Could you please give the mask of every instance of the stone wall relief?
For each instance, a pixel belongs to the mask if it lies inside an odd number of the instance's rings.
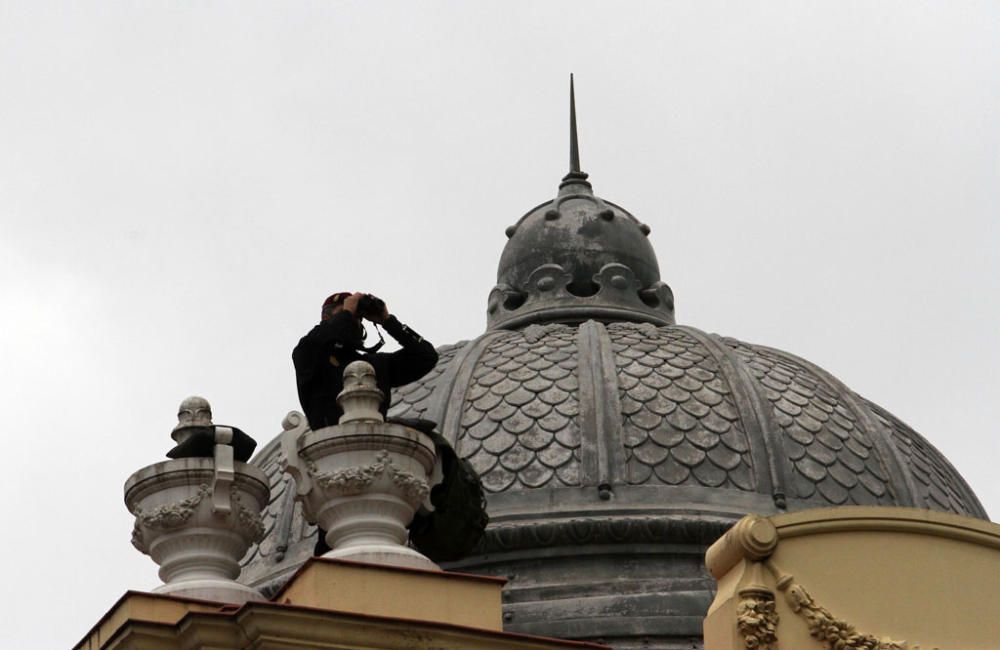
[[[739,589],[734,624],[746,650],[803,650],[782,646],[780,641],[781,619],[778,612],[776,592],[780,593],[791,611],[806,622],[810,636],[826,650],[941,650],[911,644],[906,641],[877,636],[860,631],[849,621],[837,617],[818,602],[803,585],[794,580],[794,576],[780,568],[771,557],[778,544],[777,531],[768,519],[750,515],[740,520],[724,537],[719,549],[713,548],[707,557],[709,565],[716,561],[727,562],[719,557],[739,555],[746,564]]]

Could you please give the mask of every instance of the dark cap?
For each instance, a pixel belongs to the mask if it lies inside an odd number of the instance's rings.
[[[345,301],[353,293],[349,292],[338,292],[329,296],[324,302],[321,309],[325,310],[329,307],[335,306]]]

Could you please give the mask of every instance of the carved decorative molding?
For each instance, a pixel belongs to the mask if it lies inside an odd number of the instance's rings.
[[[147,549],[142,537],[141,526],[157,529],[166,530],[183,525],[194,513],[201,501],[209,496],[210,490],[208,484],[200,484],[197,493],[192,496],[177,502],[161,505],[146,513],[138,506],[134,510],[135,519],[131,540],[134,547],[141,552],[146,553]]]
[[[388,451],[382,449],[376,456],[376,461],[367,466],[346,468],[330,472],[319,472],[314,462],[309,462],[308,468],[314,482],[323,489],[344,496],[351,496],[360,494],[372,485],[377,478],[384,474],[388,474],[393,483],[403,490],[407,499],[418,502],[423,501],[429,493],[430,488],[427,481],[396,467]]]
[[[232,500],[237,517],[238,525],[243,529],[249,533],[248,538],[254,543],[261,541],[264,536],[265,528],[262,517],[259,513],[249,508],[243,504],[239,496],[234,493]]]
[[[817,603],[803,586],[794,582],[793,576],[785,574],[780,577],[777,582],[778,589],[785,594],[785,599],[792,611],[805,619],[811,636],[822,643],[829,650],[920,650],[920,646],[911,646],[905,641],[897,641],[884,637],[880,639],[875,636],[858,632],[854,625],[835,617],[826,609]],[[773,572],[774,566],[768,563]]]
[[[345,496],[355,495],[359,494],[369,487],[384,470],[384,466],[380,461],[367,466],[346,468],[330,472],[320,472],[314,462],[310,461],[307,466],[310,474],[316,484],[325,490],[330,490]]]
[[[135,518],[131,540],[134,547],[142,553],[148,553],[141,529],[143,526],[161,530],[167,530],[180,527],[192,517],[200,503],[211,494],[208,484],[200,484],[197,494],[177,502],[161,505],[146,513],[138,505],[134,511]],[[262,540],[265,530],[261,515],[243,504],[239,496],[234,494],[231,500],[239,527],[247,532],[250,539],[255,542]]]
[[[748,589],[740,592],[741,599],[737,607],[737,627],[747,650],[777,650],[777,626],[779,622],[779,617],[776,611],[774,596],[770,591],[757,589]]]

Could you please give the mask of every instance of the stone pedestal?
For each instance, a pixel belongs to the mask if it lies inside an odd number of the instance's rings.
[[[440,570],[431,560],[407,546],[407,529],[416,511],[428,498],[435,461],[434,442],[421,432],[401,425],[384,423],[374,401],[374,374],[369,364],[358,361],[345,368],[345,388],[339,397],[344,413],[339,425],[309,432],[305,425],[286,431],[283,446],[285,468],[296,480],[297,497],[302,503],[306,519],[326,531],[326,542],[332,549],[324,557],[431,570]]]

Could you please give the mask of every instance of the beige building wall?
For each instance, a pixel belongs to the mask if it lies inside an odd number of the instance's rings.
[[[847,507],[797,512],[768,518],[747,516],[710,548],[705,560],[720,587],[704,624],[706,650],[775,650],[812,650],[821,648],[887,650],[997,650],[1000,639],[1000,526],[988,522],[925,510],[897,508]]]
[[[136,592],[127,592],[76,646],[75,650],[273,650],[301,649],[352,650],[610,650],[607,646],[502,632],[501,620],[501,589],[505,580],[445,572],[435,572],[314,558],[305,564],[284,589],[270,601],[250,602],[238,607],[192,599]]]

